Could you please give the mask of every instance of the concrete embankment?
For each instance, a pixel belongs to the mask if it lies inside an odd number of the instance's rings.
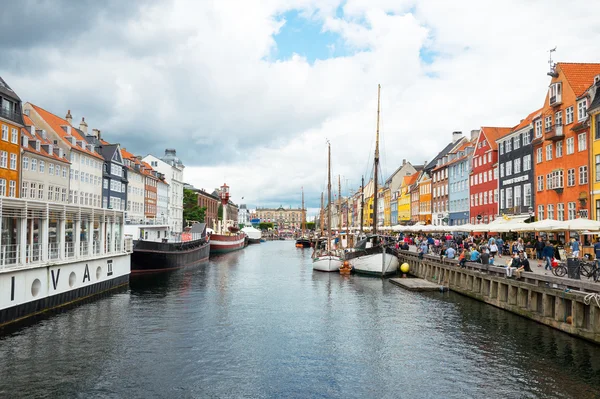
[[[533,273],[522,273],[521,279],[507,278],[504,267],[467,262],[465,269],[459,267],[456,260],[450,260],[426,255],[423,259],[419,259],[417,254],[407,251],[400,251],[400,263],[408,262],[412,275],[445,286],[454,291],[520,315],[590,341],[600,344],[600,308],[593,294],[600,294],[600,284],[587,279],[577,280]]]

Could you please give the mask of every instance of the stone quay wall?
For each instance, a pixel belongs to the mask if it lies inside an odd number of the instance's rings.
[[[527,272],[521,273],[521,279],[507,278],[504,267],[467,262],[466,267],[460,268],[456,260],[442,259],[437,256],[426,255],[421,260],[415,252],[400,251],[399,255],[400,263],[409,263],[411,275],[448,287],[451,290],[517,314],[584,339],[600,344],[600,308],[592,294],[600,294],[600,284],[586,278],[579,280],[551,275],[541,275]]]

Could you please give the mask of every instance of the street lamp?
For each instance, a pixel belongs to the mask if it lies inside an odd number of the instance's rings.
[[[532,219],[534,214],[533,209],[534,208],[530,207],[528,209],[529,218]],[[532,221],[531,219],[530,222]]]

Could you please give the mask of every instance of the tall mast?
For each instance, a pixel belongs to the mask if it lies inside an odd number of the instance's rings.
[[[324,224],[323,226],[324,220],[324,195],[322,191],[321,196],[321,203],[320,220],[320,224],[321,236],[322,236],[324,229]]]
[[[364,176],[361,176],[361,204],[360,223],[360,231],[361,235],[363,233],[364,215]]]
[[[327,251],[330,251],[331,227],[331,169],[330,171],[331,163],[331,155],[330,144],[328,141],[328,187],[327,185],[328,191],[328,195],[327,218]]]
[[[378,86],[377,114],[376,137],[376,142],[374,162],[374,192],[373,215],[373,234],[377,234],[377,219],[378,185],[378,178],[379,156],[379,132],[380,110],[380,91],[381,87],[379,83]]]
[[[338,216],[339,214],[338,221],[338,227],[341,233],[343,221],[342,218],[342,213],[341,188],[341,175],[338,175]]]
[[[304,197],[303,186],[302,188],[302,227],[302,237],[306,236],[305,235],[305,225],[306,217],[304,205]]]

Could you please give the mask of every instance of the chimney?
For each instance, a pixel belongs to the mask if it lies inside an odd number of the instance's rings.
[[[476,130],[471,130],[471,141],[476,140],[480,132],[480,130],[478,129],[474,129]]]
[[[72,116],[71,114],[69,109],[65,117],[66,121],[70,124],[72,123]]]
[[[80,123],[80,130],[85,133],[87,134],[88,126],[86,122],[85,121],[84,117],[82,117],[82,121]]]
[[[462,131],[454,131],[452,134],[452,143],[455,143],[463,137]]]
[[[92,129],[92,134],[96,139],[100,140],[101,136],[101,133],[99,129]]]
[[[406,165],[406,159],[403,159],[402,162],[402,166]]]

